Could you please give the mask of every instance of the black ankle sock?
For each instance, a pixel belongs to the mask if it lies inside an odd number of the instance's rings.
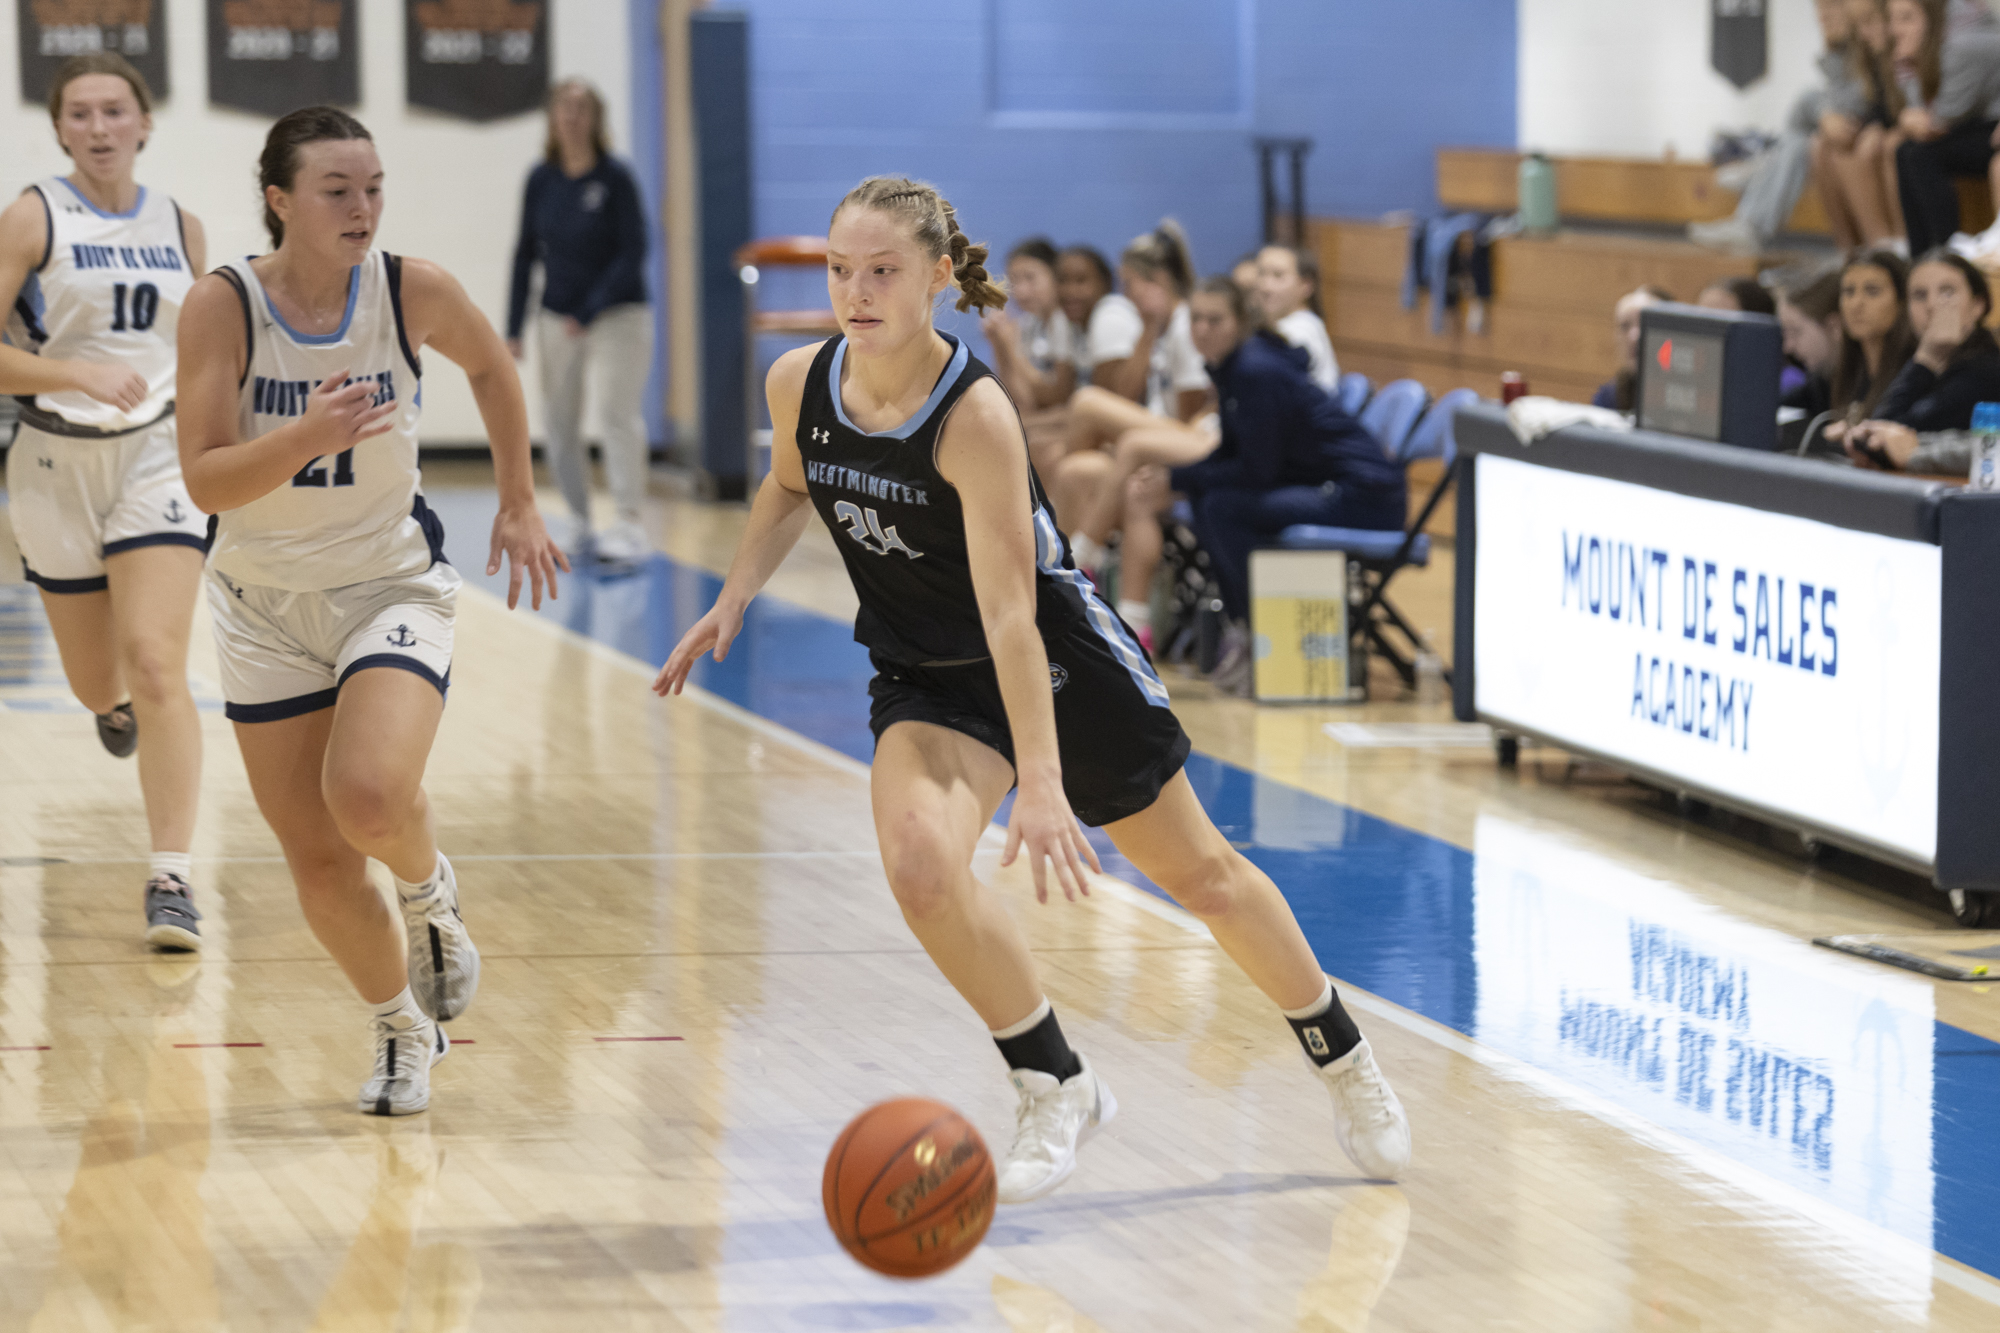
[[[1031,1069],[1047,1073],[1062,1081],[1075,1076],[1082,1068],[1080,1060],[1067,1043],[1055,1014],[1053,1009],[1035,1026],[1013,1037],[995,1039],[995,1043],[1010,1069]]]
[[[1324,1066],[1350,1052],[1361,1041],[1358,1027],[1343,1006],[1336,992],[1332,992],[1326,1008],[1317,1014],[1304,1018],[1288,1018],[1309,1058],[1317,1065]]]

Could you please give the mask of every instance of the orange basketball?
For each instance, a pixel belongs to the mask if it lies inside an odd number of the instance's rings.
[[[832,1147],[823,1173],[823,1204],[828,1223],[843,1247],[860,1263],[884,1275],[901,1278],[929,1277],[950,1268],[977,1247],[991,1225],[996,1199],[996,1173],[984,1141],[973,1126],[948,1105],[921,1098],[902,1098],[871,1107],[851,1121]]]

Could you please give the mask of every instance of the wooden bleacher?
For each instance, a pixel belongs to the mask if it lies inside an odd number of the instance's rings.
[[[1398,378],[1418,378],[1436,395],[1463,385],[1495,397],[1502,371],[1520,371],[1534,393],[1586,401],[1618,364],[1611,310],[1619,297],[1648,282],[1688,299],[1717,278],[1754,275],[1758,263],[1677,241],[1586,233],[1507,238],[1495,244],[1493,254],[1494,293],[1481,334],[1465,331],[1463,309],[1449,313],[1443,333],[1432,333],[1427,296],[1406,311],[1400,295],[1409,251],[1408,228],[1403,224],[1317,219],[1312,236],[1321,262],[1329,331],[1343,370],[1363,371],[1379,383]]]
[[[1344,368],[1363,371],[1379,382],[1409,375],[1438,393],[1463,385],[1494,395],[1501,371],[1519,370],[1536,393],[1586,400],[1617,363],[1610,311],[1619,296],[1649,282],[1688,300],[1717,278],[1751,275],[1790,256],[1775,253],[1756,261],[1694,246],[1674,235],[1689,223],[1728,216],[1738,197],[1715,183],[1714,169],[1704,163],[1555,157],[1559,213],[1568,222],[1655,229],[1651,236],[1634,230],[1564,231],[1551,236],[1509,238],[1493,248],[1494,292],[1484,333],[1466,333],[1460,311],[1441,334],[1432,334],[1426,304],[1405,312],[1399,297],[1408,255],[1406,227],[1369,221],[1317,220],[1312,233],[1321,261],[1330,333]],[[1445,210],[1506,214],[1516,210],[1519,153],[1488,149],[1443,149],[1436,155],[1437,193]],[[1808,190],[1792,216],[1789,230],[1804,237],[1825,236],[1828,225],[1816,191]],[[1994,217],[1985,181],[1963,181],[1961,194],[1967,228],[1984,228]]]

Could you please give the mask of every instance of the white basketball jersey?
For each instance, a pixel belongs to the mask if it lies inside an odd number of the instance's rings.
[[[377,383],[376,403],[396,402],[392,429],[333,456],[316,458],[277,489],[237,509],[220,513],[211,564],[238,582],[298,591],[316,591],[422,572],[442,556],[442,529],[421,498],[417,435],[420,406],[420,373],[403,332],[399,286],[400,260],[373,251],[350,272],[348,304],[340,328],[325,335],[299,335],[279,318],[248,259],[228,263],[247,295],[250,353],[240,396],[239,438],[252,440],[303,416],[310,392],[328,376],[347,369],[351,378]]]
[[[105,213],[62,178],[52,177],[30,187],[42,196],[49,220],[47,254],[40,268],[29,275],[9,316],[5,332],[13,345],[53,358],[120,364],[144,375],[150,388],[146,399],[129,413],[75,390],[37,395],[34,406],[91,432],[120,433],[145,425],[166,413],[175,395],[177,317],[193,280],[179,210],[168,195],[141,187],[133,210],[121,214]]]

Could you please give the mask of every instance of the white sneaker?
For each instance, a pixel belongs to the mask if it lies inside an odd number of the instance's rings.
[[[1407,1168],[1411,1158],[1411,1135],[1404,1110],[1373,1057],[1369,1043],[1364,1037],[1352,1051],[1325,1066],[1313,1066],[1332,1094],[1337,1139],[1346,1156],[1371,1179],[1392,1180]]]
[[[1755,256],[1761,253],[1764,247],[1761,239],[1748,223],[1734,216],[1714,221],[1690,223],[1687,230],[1689,239],[1699,245],[1733,254]]]
[[[412,994],[422,1011],[437,1021],[446,1022],[458,1016],[469,1006],[478,987],[481,956],[469,936],[459,911],[455,875],[447,859],[440,854],[438,873],[426,895],[400,900],[408,944],[408,977]]]
[[[1010,1071],[1010,1079],[1019,1093],[1016,1134],[998,1176],[997,1202],[1008,1205],[1026,1203],[1045,1196],[1063,1184],[1075,1170],[1078,1145],[1116,1116],[1117,1104],[1110,1091],[1083,1056],[1081,1072],[1062,1083],[1046,1072],[1023,1069]]]
[[[634,564],[644,561],[652,554],[652,546],[643,525],[630,520],[625,520],[614,524],[597,535],[594,542],[594,553],[597,560],[607,563]]]
[[[429,1104],[430,1068],[449,1054],[449,1042],[439,1025],[428,1018],[408,1028],[397,1028],[390,1019],[377,1018],[370,1021],[376,1044],[375,1070],[360,1092],[357,1105],[362,1112],[383,1116],[406,1115],[425,1111]]]

